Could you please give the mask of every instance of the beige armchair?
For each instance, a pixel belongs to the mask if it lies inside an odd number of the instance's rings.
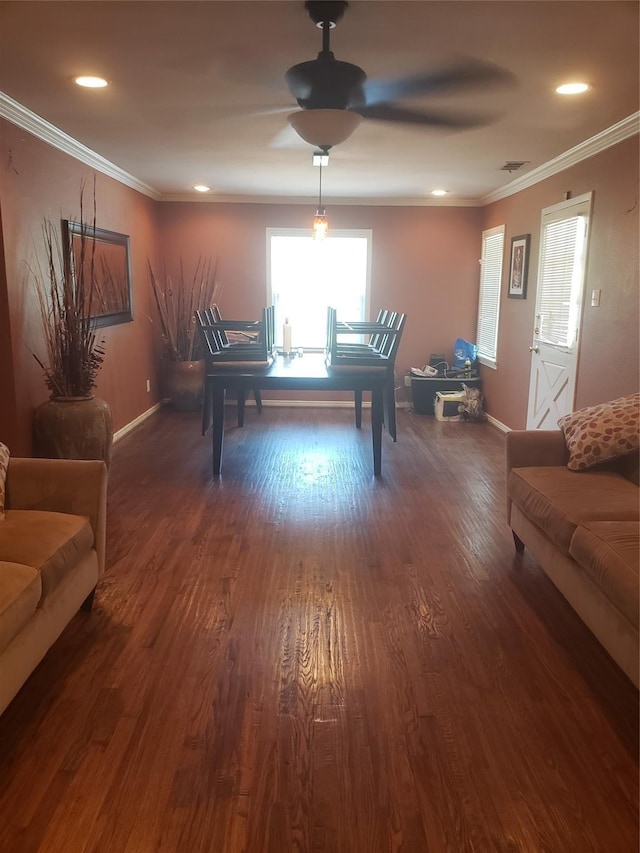
[[[81,608],[91,609],[94,591],[105,570],[105,550],[107,469],[102,461],[30,459],[11,458],[9,462],[6,485],[5,521],[0,522],[0,713],[4,710],[76,612]]]

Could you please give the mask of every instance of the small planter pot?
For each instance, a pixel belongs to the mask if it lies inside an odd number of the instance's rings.
[[[43,403],[36,409],[34,417],[34,435],[35,449],[38,456],[46,458],[89,459],[101,459],[109,466],[113,439],[112,418],[110,408],[104,400],[92,397],[54,397]]]
[[[205,371],[205,360],[180,362],[165,359],[163,372],[164,382],[164,396],[169,399],[175,408],[181,411],[198,411],[202,405]]]

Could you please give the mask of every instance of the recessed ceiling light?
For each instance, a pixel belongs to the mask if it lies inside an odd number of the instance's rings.
[[[448,191],[447,191],[443,189],[436,189],[430,192],[434,196],[444,196],[448,194]]]
[[[195,190],[202,193],[208,192],[210,191],[210,187],[205,185],[196,185],[192,188]]]
[[[102,78],[93,76],[80,76],[75,78],[75,83],[81,87],[92,88],[105,88],[108,84],[106,80]]]
[[[564,95],[570,95],[585,93],[590,87],[587,83],[573,82],[560,85],[555,89],[556,93]]]

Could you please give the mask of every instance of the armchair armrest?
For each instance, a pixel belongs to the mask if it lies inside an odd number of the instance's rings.
[[[8,465],[6,485],[6,509],[51,511],[88,516],[93,529],[100,573],[100,577],[104,573],[105,557],[107,482],[107,467],[101,460],[38,459],[11,457]]]
[[[507,433],[506,442],[507,472],[514,468],[524,467],[563,466],[567,464],[569,456],[562,431],[558,430],[541,431],[531,430],[514,430]]]
[[[567,464],[569,456],[566,446],[563,432],[559,430],[512,430],[506,434],[506,484],[507,518],[510,522],[511,512],[511,498],[509,488],[509,476],[512,468],[563,466]]]

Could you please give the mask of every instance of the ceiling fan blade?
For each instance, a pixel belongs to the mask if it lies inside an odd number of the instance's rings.
[[[292,111],[292,106],[290,105],[274,106],[242,105],[234,106],[224,106],[215,108],[215,118],[221,120],[228,120],[243,119],[288,113]]]
[[[364,84],[365,101],[367,106],[395,101],[404,98],[428,95],[437,95],[458,90],[484,86],[514,83],[515,77],[510,71],[495,65],[477,60],[468,61],[436,71],[420,75],[388,81],[380,80],[367,80]]]
[[[269,147],[275,149],[305,150],[311,152],[312,147],[299,136],[291,126],[288,124],[280,130],[270,142]]]
[[[395,106],[391,104],[379,104],[371,106],[358,107],[351,110],[366,118],[380,121],[412,124],[425,126],[459,129],[478,127],[490,123],[495,120],[495,116],[481,116],[476,114],[458,115],[447,113],[440,113],[429,111],[418,111]]]

